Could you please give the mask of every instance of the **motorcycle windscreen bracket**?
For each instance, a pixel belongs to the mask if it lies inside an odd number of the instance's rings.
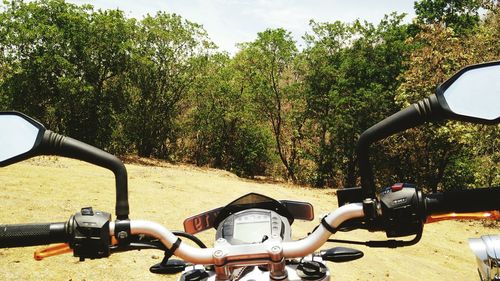
[[[184,231],[191,234],[195,234],[215,227],[215,221],[220,212],[224,207],[219,207],[190,217],[184,220],[183,224],[184,226]],[[288,200],[279,200],[280,203],[293,215],[294,219],[309,221],[312,221],[314,218],[314,211],[313,207],[310,203],[298,201]]]

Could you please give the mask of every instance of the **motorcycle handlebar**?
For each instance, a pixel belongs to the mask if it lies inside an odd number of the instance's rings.
[[[478,189],[437,193],[422,196],[425,216],[454,212],[471,212],[500,210],[500,188],[483,188]],[[345,222],[352,219],[361,218],[365,216],[363,203],[352,203],[340,207],[325,217],[317,229],[307,237],[297,241],[281,242],[280,247],[284,258],[292,258],[305,256],[315,251],[325,243],[335,229]],[[58,223],[18,224],[8,225],[0,225],[0,248],[32,246],[71,241],[67,223],[60,222]],[[200,264],[212,264],[215,258],[214,254],[215,248],[205,249],[198,249],[181,242],[175,235],[160,225],[153,222],[130,220],[131,234],[145,234],[159,239],[169,249],[173,248],[175,255],[189,262]],[[229,251],[247,251],[246,246],[229,245],[223,247]],[[109,222],[109,236],[115,236],[115,222]],[[256,254],[268,251],[257,247]],[[328,223],[326,228],[323,223]]]
[[[198,264],[213,264],[216,259],[215,252],[222,249],[221,256],[235,254],[235,256],[241,255],[246,258],[252,255],[259,256],[266,252],[265,248],[259,247],[258,244],[254,244],[250,247],[247,245],[224,245],[213,248],[200,249],[192,247],[184,243],[180,243],[174,247],[177,242],[177,237],[162,226],[153,222],[132,220],[130,223],[132,234],[145,234],[157,238],[169,249],[174,248],[174,254],[186,261]],[[498,210],[500,207],[500,188],[482,188],[480,189],[447,192],[431,194],[422,196],[425,208],[423,210],[426,216],[437,214],[453,212],[472,212]],[[322,246],[328,239],[331,235],[333,231],[343,223],[352,219],[361,218],[365,217],[364,208],[363,203],[350,203],[340,207],[328,215],[323,220],[331,227],[327,228],[321,223],[310,235],[303,239],[295,241],[286,241],[279,244],[283,257],[288,258],[302,257],[312,253]],[[114,236],[114,223],[110,223],[110,234]],[[420,204],[418,200],[414,203]],[[251,252],[255,249],[255,253]],[[377,228],[375,230],[381,230]]]
[[[250,257],[261,257],[269,253],[270,250],[265,245],[277,246],[281,249],[283,257],[288,258],[302,257],[312,253],[323,245],[332,234],[331,230],[336,228],[345,221],[356,218],[364,217],[363,207],[361,203],[352,203],[339,208],[322,219],[331,227],[328,229],[321,224],[310,235],[303,239],[295,241],[279,242],[278,245],[269,240],[261,244],[241,245],[223,245],[219,247],[211,248],[196,248],[180,241],[177,236],[161,225],[154,222],[138,220],[130,220],[130,228],[132,234],[142,234],[159,239],[168,249],[174,249],[173,251],[176,256],[188,262],[196,264],[214,264],[217,257],[222,258],[228,255],[235,258],[239,257],[243,258],[246,263]],[[111,237],[115,235],[115,223],[110,221],[109,229]],[[215,253],[220,251],[220,255]]]
[[[45,223],[23,224],[16,224],[0,225],[0,248],[19,247],[42,245],[57,243],[67,242],[69,238],[64,222],[60,222],[56,223]]]
[[[500,210],[500,188],[480,188],[476,189],[456,191],[450,191],[439,193],[430,194],[425,196],[424,200],[426,216],[453,212],[460,213],[476,212],[487,211]]]

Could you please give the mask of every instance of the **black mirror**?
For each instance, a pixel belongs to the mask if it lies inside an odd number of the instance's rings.
[[[467,121],[475,123],[495,124],[500,122],[500,62],[489,62],[465,67],[448,80],[438,87],[436,95],[441,106],[448,118]]]
[[[31,118],[19,112],[0,112],[0,167],[6,166],[38,155],[56,155],[80,160],[100,166],[109,169],[115,174],[116,186],[116,212],[118,220],[123,220],[128,219],[129,210],[128,199],[127,173],[124,164],[116,157],[108,153],[97,148],[71,138],[63,136],[46,129],[43,125]]]
[[[30,117],[18,112],[0,112],[0,166],[5,166],[28,158],[35,154],[37,148],[41,143],[45,130],[44,126]]]
[[[447,119],[461,120],[474,123],[491,124],[498,124],[500,120],[500,61],[494,61],[465,67],[437,88],[437,93],[426,98],[386,118],[363,132],[358,141],[357,148],[359,171],[361,178],[361,188],[337,192],[338,199],[345,198],[359,202],[366,198],[375,198],[375,186],[372,169],[369,159],[369,147],[373,143],[394,134],[423,124],[429,121],[437,121]],[[339,205],[347,203],[339,200]]]

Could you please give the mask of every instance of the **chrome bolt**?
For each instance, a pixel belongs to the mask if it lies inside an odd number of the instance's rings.
[[[125,239],[129,236],[128,235],[125,231],[122,231],[118,233],[117,236],[118,239]]]

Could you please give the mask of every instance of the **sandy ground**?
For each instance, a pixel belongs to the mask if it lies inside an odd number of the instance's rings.
[[[174,166],[166,164],[159,166],[148,166],[132,164],[127,166],[129,177],[129,194],[132,219],[145,219],[159,222],[171,230],[182,230],[182,222],[187,217],[225,204],[240,196],[250,192],[258,192],[275,198],[308,201],[314,205],[316,217],[337,208],[334,190],[320,190],[281,184],[269,184],[246,180],[224,171],[186,166]],[[111,172],[79,161],[46,157],[37,158],[0,169],[0,180],[2,187],[0,191],[0,220],[1,224],[36,222],[54,222],[67,220],[70,215],[82,207],[91,206],[98,210],[114,212],[114,179]],[[467,244],[467,238],[497,232],[492,228],[484,228],[479,222],[452,222],[427,224],[421,242],[415,246],[397,249],[372,249],[361,246],[355,247],[365,252],[365,257],[352,263],[330,264],[332,280],[477,280],[475,259]],[[0,280],[117,280],[121,279],[136,280],[176,280],[177,276],[160,276],[149,273],[149,267],[160,261],[163,253],[156,251],[129,252],[114,255],[107,259],[80,262],[69,253],[39,261],[32,259],[33,253],[39,246],[13,249],[0,249]],[[370,233],[363,230],[336,234],[335,238],[363,240],[384,239],[384,233]],[[293,226],[294,238],[304,237],[317,223],[313,222],[298,222]],[[200,234],[200,238],[209,244],[213,241],[214,231],[210,230]]]

